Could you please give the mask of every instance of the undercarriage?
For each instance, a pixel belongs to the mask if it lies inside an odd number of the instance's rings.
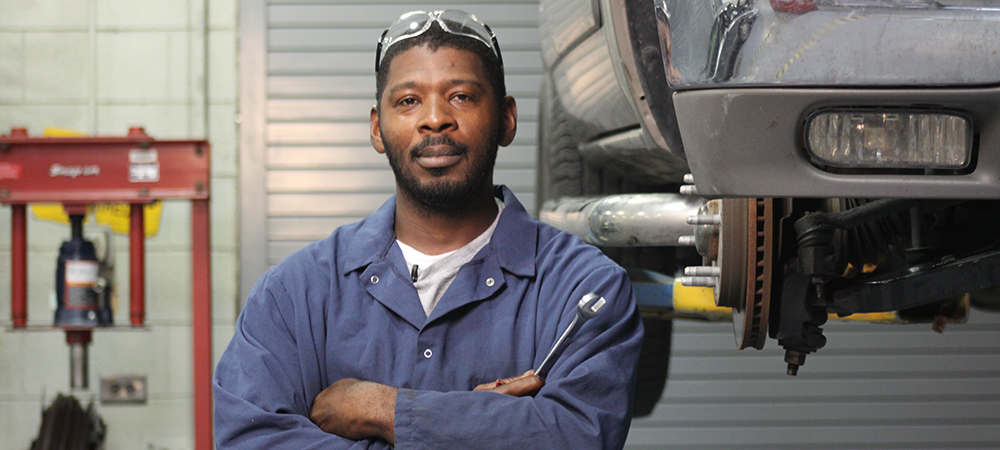
[[[970,305],[984,310],[1000,310],[1000,203],[991,200],[825,199],[733,198],[706,200],[687,194],[623,194],[614,196],[564,199],[547,203],[540,212],[544,221],[571,231],[602,247],[694,246],[701,261],[682,258],[676,261],[681,286],[711,288],[716,306],[731,311],[736,347],[762,349],[770,336],[784,349],[788,375],[796,375],[808,356],[826,345],[822,327],[830,319],[890,312],[895,323],[930,322],[938,332],[949,322],[961,322],[967,317]],[[693,185],[681,190],[692,193]]]
[[[768,335],[786,350],[787,374],[795,375],[809,353],[816,352],[827,343],[821,328],[831,314],[841,317],[864,313],[894,312],[907,321],[931,321],[939,332],[947,321],[964,318],[970,303],[985,309],[996,309],[997,301],[993,287],[1000,284],[1000,215],[995,201],[820,199],[788,199],[754,198],[709,200],[690,221],[695,224],[695,238],[684,241],[696,244],[704,264],[685,268],[681,284],[714,287],[717,306],[731,307],[737,348],[763,348]]]

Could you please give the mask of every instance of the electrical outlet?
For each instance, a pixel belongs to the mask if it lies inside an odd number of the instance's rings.
[[[145,403],[147,400],[147,379],[146,375],[106,375],[101,377],[101,383],[100,394],[102,403]]]

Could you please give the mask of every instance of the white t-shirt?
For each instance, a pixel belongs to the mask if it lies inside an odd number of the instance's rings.
[[[498,213],[490,227],[477,237],[461,248],[438,255],[426,255],[396,239],[406,261],[409,273],[413,275],[413,267],[417,266],[417,279],[414,283],[424,310],[428,316],[456,277],[460,269],[468,262],[484,247],[489,243],[505,204],[499,199],[495,198],[498,206]]]

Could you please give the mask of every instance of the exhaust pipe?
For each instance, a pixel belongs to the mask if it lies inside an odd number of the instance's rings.
[[[569,232],[594,245],[609,247],[633,247],[682,246],[678,239],[692,234],[692,226],[688,221],[689,216],[695,215],[705,201],[703,197],[675,194],[623,194],[599,197],[566,197],[545,202],[539,212],[541,221],[561,230]]]

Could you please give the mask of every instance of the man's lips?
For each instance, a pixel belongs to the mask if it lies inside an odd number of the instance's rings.
[[[464,157],[464,153],[453,147],[445,145],[439,146],[429,146],[418,151],[415,158],[418,165],[425,168],[443,168],[452,166],[458,164]]]

